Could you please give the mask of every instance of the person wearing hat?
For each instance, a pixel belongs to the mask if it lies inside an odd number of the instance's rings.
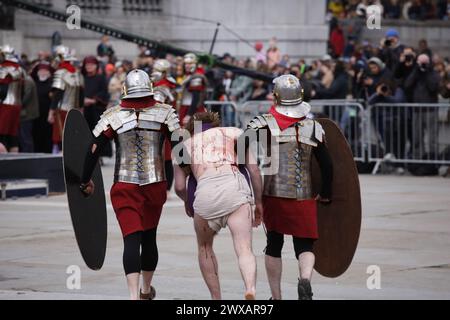
[[[381,48],[379,58],[384,61],[388,69],[393,70],[399,62],[400,56],[403,51],[405,47],[404,45],[400,43],[400,37],[398,31],[395,29],[390,29],[385,33],[385,37],[380,41]]]
[[[51,102],[50,95],[52,84],[52,75],[54,71],[49,62],[40,60],[32,70],[31,75],[35,82],[37,91],[39,108],[39,117],[33,121],[33,132],[34,152],[41,153],[52,153],[52,125],[47,122]]]
[[[260,41],[259,41],[255,43],[254,47],[256,52],[255,57],[256,62],[261,62],[265,64],[267,60],[266,54],[263,51],[263,43]]]
[[[171,138],[172,133],[180,128],[179,120],[175,111],[170,105],[160,103],[154,100],[152,84],[148,74],[142,70],[134,69],[128,73],[122,91],[120,104],[104,112],[93,131],[94,138],[86,155],[80,189],[89,196],[95,187],[91,179],[92,173],[102,150],[109,140],[114,138],[116,145],[116,161],[113,185],[110,192],[111,200],[124,240],[123,264],[131,299],[153,299],[155,295],[155,290],[151,285],[158,260],[158,250],[156,240],[156,234],[163,206],[166,200],[166,178],[164,168],[164,156],[161,141],[166,137]],[[142,288],[139,292],[140,277],[141,273],[143,280]]]
[[[74,62],[77,60],[70,49],[67,46],[61,45],[55,49],[56,51],[55,64],[58,65],[53,77],[51,96],[52,101],[50,106],[50,110],[48,116],[48,122],[53,125],[52,142],[55,153],[61,149],[62,135],[66,117],[69,110],[74,109],[82,109],[84,105],[84,90],[83,79],[78,69],[75,67]]]
[[[367,96],[368,97],[374,94],[378,85],[382,79],[389,79],[393,76],[391,71],[387,68],[385,63],[376,57],[372,57],[372,58],[368,60],[368,74],[364,75],[361,80]]]
[[[24,83],[26,75],[25,71],[20,65],[15,53],[14,48],[7,44],[0,47],[0,141],[9,152],[19,152],[19,131],[21,111],[23,107],[24,89]]]
[[[266,170],[262,195],[263,209],[263,221],[267,230],[267,244],[265,252],[265,262],[268,279],[273,299],[282,299],[280,284],[281,283],[282,265],[281,253],[284,241],[284,235],[292,235],[295,257],[298,261],[299,276],[298,287],[298,300],[311,300],[313,295],[310,283],[315,262],[313,250],[314,241],[318,238],[317,211],[317,202],[330,203],[332,194],[331,185],[333,174],[333,169],[330,155],[326,144],[325,133],[320,123],[307,117],[311,107],[308,103],[303,101],[303,88],[298,79],[292,75],[283,75],[274,79],[274,104],[268,113],[257,117],[250,121],[241,141],[247,138],[267,136],[271,151],[270,161],[266,154],[261,157],[266,165],[261,166]],[[318,195],[312,194],[311,160],[313,156],[317,159],[322,175],[322,189]],[[269,163],[279,164],[270,167]],[[251,146],[252,141],[245,147]]]

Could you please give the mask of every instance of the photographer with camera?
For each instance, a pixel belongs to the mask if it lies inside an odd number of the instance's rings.
[[[378,132],[383,143],[385,153],[392,153],[398,158],[402,158],[404,155],[405,148],[408,137],[406,133],[407,119],[401,111],[403,110],[393,107],[382,108],[376,109],[378,110],[375,114],[377,118],[375,119]],[[368,98],[368,104],[371,105],[378,103],[393,103],[391,104],[407,102],[402,88],[395,85],[394,81],[387,79],[382,79],[376,88],[376,92]]]
[[[376,91],[378,84],[384,79],[388,79],[392,78],[392,73],[380,59],[376,57],[372,57],[372,58],[368,60],[367,68],[361,69],[357,76],[357,86],[358,98],[362,98],[367,99],[373,95]]]
[[[440,82],[440,76],[433,68],[429,56],[425,54],[419,54],[416,65],[411,73],[407,78],[405,82],[405,88],[410,94],[411,102],[416,103],[438,103],[438,94]],[[424,107],[422,108],[414,108],[412,116],[412,131],[413,138],[412,151],[415,157],[425,157],[427,152],[432,155],[436,155],[438,151],[438,121],[437,123],[438,114],[437,109]],[[424,142],[425,133],[427,132],[428,141]]]
[[[394,76],[397,82],[397,84],[401,86],[405,90],[404,84],[406,80],[411,73],[414,69],[416,65],[416,53],[412,47],[405,47],[399,58],[399,62],[396,66],[394,70]],[[410,96],[410,92],[404,91],[409,101],[411,101]]]
[[[404,45],[400,44],[399,34],[396,29],[390,29],[385,33],[385,38],[381,39],[380,45],[381,45],[379,56],[380,59],[385,62],[387,68],[393,71],[399,61],[400,56],[404,49]]]

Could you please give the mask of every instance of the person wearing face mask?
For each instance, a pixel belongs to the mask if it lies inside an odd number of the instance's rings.
[[[440,76],[432,67],[429,56],[425,54],[420,54],[417,59],[415,68],[408,77],[405,82],[405,89],[409,92],[410,102],[417,103],[438,103],[438,96],[440,80]],[[425,152],[432,154],[438,153],[438,124],[436,120],[438,116],[437,109],[431,108],[414,108],[412,118],[413,138],[412,152],[415,157],[420,157]],[[423,140],[427,131],[427,141]]]
[[[52,83],[52,74],[54,70],[47,61],[41,61],[32,69],[31,76],[35,82],[37,91],[39,108],[39,117],[34,120],[32,134],[33,132],[34,152],[43,153],[52,153],[52,125],[47,122],[50,105],[51,103],[50,94]]]

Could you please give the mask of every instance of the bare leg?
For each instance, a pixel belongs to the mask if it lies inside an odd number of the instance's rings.
[[[230,229],[233,239],[235,251],[238,258],[239,267],[245,284],[246,290],[245,297],[249,299],[255,298],[256,290],[256,259],[252,250],[252,214],[250,204],[243,205],[229,216],[227,223]]]
[[[281,291],[281,287],[282,265],[282,259],[277,257],[273,257],[265,254],[265,261],[266,271],[272,296],[272,299],[277,300],[282,300]]]
[[[300,279],[307,279],[307,280],[311,281],[314,266],[315,262],[315,257],[313,253],[311,252],[304,252],[299,255],[298,259],[299,271]]]
[[[130,296],[130,300],[138,300],[139,298],[138,292],[139,288],[139,284],[140,274],[138,273],[131,273],[126,275],[128,288],[129,290]]]
[[[209,290],[213,300],[221,300],[221,293],[218,272],[218,265],[215,254],[213,250],[213,240],[215,233],[208,225],[207,221],[196,214],[194,217],[194,227],[197,235],[198,249],[198,257],[200,269],[205,282]]]

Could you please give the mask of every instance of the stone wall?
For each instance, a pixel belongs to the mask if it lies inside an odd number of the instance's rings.
[[[214,53],[220,55],[226,52],[239,56],[254,55],[252,47],[229,32],[224,27],[230,28],[240,36],[252,44],[256,41],[263,41],[266,49],[269,39],[273,36],[277,37],[281,51],[295,57],[311,58],[321,56],[325,53],[328,34],[328,28],[325,21],[325,1],[309,0],[207,0],[161,0],[162,12],[147,13],[123,12],[121,0],[111,0],[109,11],[94,11],[82,10],[82,16],[97,22],[151,38],[163,40],[184,48],[209,51],[216,25],[213,21],[219,21],[224,24],[219,31]],[[99,34],[84,30],[68,30],[63,23],[20,10],[16,10],[16,29],[23,33],[25,39],[23,49],[33,56],[40,50],[48,50],[52,33],[58,30],[62,35],[66,44],[76,48],[78,53],[82,55],[94,53],[100,38]],[[114,49],[120,57],[133,58],[137,52],[136,45],[112,39]],[[65,10],[66,1],[53,1],[53,9]],[[179,18],[179,16],[193,17],[212,21],[212,23]]]

